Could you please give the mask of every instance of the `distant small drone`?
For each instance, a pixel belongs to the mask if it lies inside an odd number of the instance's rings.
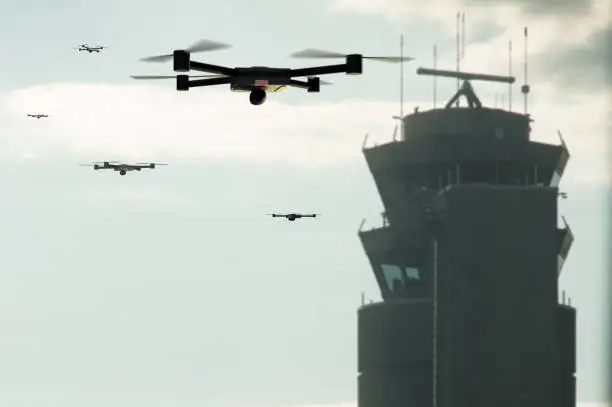
[[[121,163],[117,161],[105,161],[103,162],[95,162],[91,164],[79,164],[82,166],[90,166],[94,168],[94,170],[108,169],[112,169],[114,171],[118,171],[120,175],[124,176],[130,171],[140,171],[144,168],[154,169],[157,166],[164,165],[168,164],[150,163],[143,163],[129,164]]]
[[[29,114],[26,116],[38,119],[42,118],[46,118],[49,116],[45,114]]]
[[[290,221],[294,221],[301,218],[310,217],[315,218],[321,214],[298,214],[294,213],[286,214],[281,214],[271,213],[273,214],[268,214],[269,216],[276,217],[283,217]]]
[[[268,92],[278,92],[290,86],[305,89],[309,92],[320,92],[320,84],[328,84],[316,76],[343,72],[349,75],[358,75],[362,73],[362,59],[369,59],[387,62],[393,62],[410,61],[414,59],[410,57],[368,57],[357,54],[346,55],[311,49],[305,50],[291,55],[298,58],[345,58],[346,63],[342,64],[293,69],[289,68],[277,68],[258,66],[232,68],[193,61],[190,58],[191,53],[217,50],[229,48],[227,44],[206,40],[200,40],[187,49],[177,50],[170,54],[144,58],[140,61],[153,62],[163,62],[174,60],[174,72],[188,72],[192,70],[210,73],[214,75],[199,75],[191,76],[183,74],[172,76],[131,76],[135,79],[167,79],[176,78],[176,91],[188,91],[191,87],[196,87],[229,84],[232,91],[250,92],[250,104],[255,105],[260,105],[264,103]],[[194,77],[208,77],[207,79],[189,80]],[[306,81],[293,79],[293,78],[308,77]]]
[[[107,49],[109,47],[101,46],[90,46],[86,44],[82,44],[77,48],[74,49],[80,52],[85,51],[89,53],[100,53],[103,49]]]

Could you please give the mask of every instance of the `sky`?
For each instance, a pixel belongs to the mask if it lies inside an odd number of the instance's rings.
[[[3,220],[0,301],[0,405],[9,407],[146,406],[278,407],[355,406],[357,310],[362,292],[375,301],[380,297],[369,265],[356,233],[363,217],[370,227],[380,226],[381,202],[360,148],[367,133],[370,144],[390,142],[400,106],[399,66],[365,62],[363,76],[334,75],[318,95],[292,89],[269,96],[264,106],[250,106],[247,95],[221,87],[175,92],[173,81],[135,82],[129,74],[172,74],[171,65],[138,63],[140,57],[170,52],[203,38],[234,44],[232,49],[199,55],[196,59],[229,66],[261,65],[295,67],[312,62],[287,58],[290,53],[308,47],[368,55],[398,55],[400,35],[404,34],[404,53],[417,59],[404,66],[404,112],[433,107],[432,79],[415,75],[416,67],[433,67],[433,45],[438,45],[437,68],[455,70],[455,12],[466,13],[466,45],[461,70],[503,75],[508,74],[508,41],[513,41],[512,71],[519,84],[512,89],[512,110],[523,112],[523,26],[529,25],[529,111],[533,118],[533,140],[558,144],[560,131],[572,155],[560,187],[569,197],[558,204],[576,237],[559,283],[578,310],[578,396],[584,407],[602,407],[607,399],[605,392],[606,329],[606,216],[610,210],[610,103],[612,59],[610,7],[608,1],[428,0],[342,0],[282,2],[278,0],[164,1],[7,0],[0,3],[0,45],[5,57],[0,65],[0,147]],[[99,160],[155,161],[169,166],[124,176],[77,166]],[[474,83],[476,91],[487,106],[509,104],[508,86]],[[272,211],[318,212],[322,217],[293,224],[264,216]],[[455,80],[438,80],[438,107],[454,94]],[[83,42],[109,46],[101,55],[75,52],[74,47]],[[48,113],[49,119],[28,120],[27,113]]]

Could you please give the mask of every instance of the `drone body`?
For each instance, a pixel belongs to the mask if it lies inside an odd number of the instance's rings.
[[[310,49],[294,54],[293,57],[310,58],[345,58],[346,62],[342,64],[292,69],[293,68],[278,68],[258,66],[250,67],[237,67],[233,68],[194,61],[191,60],[191,53],[196,52],[210,51],[228,48],[229,45],[206,40],[201,40],[189,48],[182,50],[176,50],[171,54],[162,55],[141,59],[148,62],[165,62],[173,59],[174,71],[181,74],[174,76],[131,76],[135,79],[165,79],[176,78],[176,91],[187,91],[192,87],[210,86],[228,84],[232,91],[250,91],[250,102],[254,105],[260,105],[265,102],[267,93],[280,91],[288,87],[295,87],[305,89],[309,92],[316,93],[320,91],[320,85],[329,83],[320,80],[319,75],[339,73],[345,73],[349,75],[358,75],[362,73],[362,60],[366,58],[390,62],[399,62],[414,59],[409,57],[404,58],[392,57],[365,57],[359,54],[346,55],[314,50]],[[208,75],[191,76],[183,74],[193,70],[208,73]],[[305,81],[294,78],[307,78]],[[200,77],[207,79],[190,79]]]
[[[276,217],[281,217],[285,218],[289,221],[295,221],[295,220],[307,217],[315,218],[321,214],[303,214],[293,213],[285,214],[281,214],[271,213],[273,214],[268,214],[269,216]]]
[[[105,161],[103,162],[95,162],[91,164],[81,164],[81,166],[91,166],[95,170],[110,169],[119,172],[119,174],[123,176],[127,174],[127,172],[134,171],[140,171],[144,168],[153,169],[160,165],[166,165],[168,164],[150,163],[142,163],[130,164],[122,163],[115,161]]]
[[[29,114],[26,116],[38,119],[42,118],[46,118],[49,116],[45,114]]]
[[[90,46],[86,44],[81,44],[76,50],[80,52],[85,51],[91,54],[92,53],[99,53],[104,49],[108,48],[109,47],[101,46]]]

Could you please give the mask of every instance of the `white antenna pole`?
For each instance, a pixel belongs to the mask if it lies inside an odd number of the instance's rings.
[[[462,15],[462,42],[461,61],[462,59],[462,62],[465,57],[465,14],[464,12]]]
[[[404,89],[403,80],[403,52],[404,44],[403,35],[401,35],[400,40],[400,116],[403,120],[404,115],[403,114],[403,93]]]
[[[511,77],[512,75],[512,42],[510,39],[509,44],[509,75],[507,76]],[[508,88],[509,86],[509,111],[512,111],[512,83],[509,83]]]
[[[433,74],[433,105],[434,109],[436,108],[437,104],[437,76]],[[433,50],[433,65],[434,71],[437,67],[437,45],[434,45]]]
[[[399,127],[400,131],[400,139],[404,139],[403,122],[404,117],[403,110],[403,106],[404,102],[403,98],[404,94],[403,95],[404,90],[403,67],[403,56],[404,42],[403,35],[401,35],[400,40],[400,98],[400,123]]]
[[[524,84],[521,90],[524,95],[524,114],[527,115],[528,109],[528,92],[529,94],[528,76],[528,30],[526,26],[524,29]]]
[[[460,14],[461,13],[457,12],[456,19],[456,71],[459,72],[460,70]],[[457,92],[459,92],[460,86],[460,81],[458,77],[457,79]],[[457,109],[459,106],[459,98],[457,98],[456,105]]]

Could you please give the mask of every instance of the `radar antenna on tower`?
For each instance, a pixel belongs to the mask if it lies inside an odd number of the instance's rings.
[[[479,108],[483,106],[480,100],[476,95],[470,83],[471,80],[479,80],[493,82],[512,83],[516,82],[514,77],[491,75],[463,72],[450,71],[424,68],[417,68],[417,75],[428,75],[451,78],[456,78],[464,81],[462,86],[446,105],[445,108],[449,108],[453,106],[462,95],[468,100],[468,106],[472,108],[475,107]]]

